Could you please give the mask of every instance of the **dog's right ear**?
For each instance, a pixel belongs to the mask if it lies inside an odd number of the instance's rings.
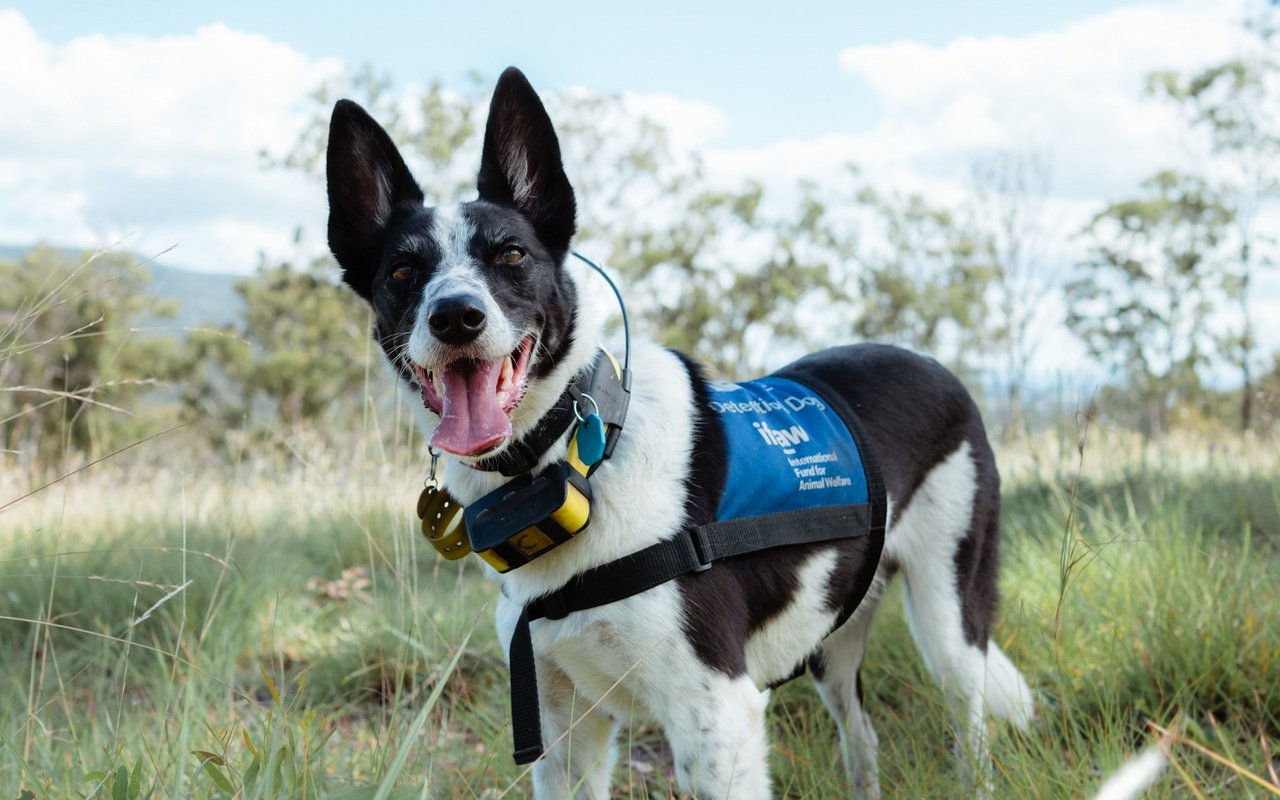
[[[372,285],[384,244],[388,223],[395,209],[421,207],[425,197],[388,134],[363,108],[350,100],[340,100],[334,107],[330,123],[326,168],[329,205],[328,238],[330,249],[343,270],[344,280],[366,300],[371,297]]]

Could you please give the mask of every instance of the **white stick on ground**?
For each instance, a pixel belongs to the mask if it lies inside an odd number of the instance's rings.
[[[1168,763],[1167,758],[1160,746],[1153,746],[1137,757],[1130,760],[1108,779],[1096,796],[1094,800],[1131,800],[1145,791],[1162,775]]]

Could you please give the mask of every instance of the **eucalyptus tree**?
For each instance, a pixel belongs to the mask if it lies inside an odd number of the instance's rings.
[[[1006,434],[1025,430],[1022,395],[1029,365],[1041,342],[1037,313],[1042,297],[1051,287],[1049,262],[1049,234],[1046,206],[1050,187],[1051,161],[1045,153],[1029,151],[1000,151],[977,158],[971,167],[973,221],[977,240],[991,271],[989,311],[992,344],[1002,352],[1006,399]]]
[[[1067,324],[1100,363],[1124,375],[1145,404],[1145,432],[1156,439],[1168,429],[1168,413],[1173,402],[1189,400],[1199,392],[1202,371],[1221,344],[1210,328],[1211,313],[1223,287],[1223,244],[1234,215],[1221,196],[1203,178],[1164,171],[1142,183],[1143,195],[1111,204],[1096,215],[1083,232],[1088,251],[1065,290],[1068,303]]]
[[[1205,134],[1222,176],[1223,200],[1235,210],[1234,231],[1238,253],[1225,288],[1239,310],[1239,326],[1224,338],[1223,354],[1241,370],[1242,386],[1240,421],[1242,430],[1249,430],[1253,425],[1254,367],[1257,346],[1256,326],[1250,303],[1259,268],[1275,266],[1274,237],[1263,234],[1262,213],[1280,200],[1280,116],[1280,55],[1278,51],[1276,3],[1257,4],[1244,24],[1248,35],[1236,56],[1183,77],[1175,72],[1159,72],[1148,77],[1148,89],[1179,104],[1192,128]]]
[[[174,317],[175,303],[158,301],[146,292],[151,279],[144,265],[128,253],[107,252],[78,254],[39,245],[12,261],[0,262],[0,395],[0,457],[30,468],[66,467],[69,459],[96,456],[146,432],[147,416],[133,413],[145,392],[181,376],[183,359],[177,337],[147,330],[148,324]]]

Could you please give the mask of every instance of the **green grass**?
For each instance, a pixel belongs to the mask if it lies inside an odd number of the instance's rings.
[[[416,534],[412,512],[418,481],[397,470],[371,469],[341,484],[315,471],[278,479],[250,465],[223,474],[129,469],[108,462],[0,512],[0,799],[27,788],[37,797],[525,797],[529,789],[510,760],[505,675],[491,625],[494,583],[483,579],[479,561],[441,562]],[[1002,457],[1006,479],[1002,615],[996,637],[1038,693],[1038,720],[1026,735],[992,723],[997,797],[1086,797],[1129,757],[1157,739],[1148,723],[1168,728],[1237,766],[1224,766],[1180,741],[1171,745],[1174,765],[1148,797],[1266,797],[1236,769],[1268,778],[1280,734],[1280,463],[1267,443],[1191,444],[1143,453],[1121,436],[1090,444],[1078,480],[1071,443],[1042,442]],[[864,680],[881,744],[881,780],[887,797],[956,797],[947,710],[909,640],[896,588],[875,626]],[[773,780],[779,797],[845,797],[833,726],[806,678],[778,690],[771,706]],[[667,797],[674,793],[660,734],[639,723],[623,732],[616,797]],[[1,505],[22,491],[2,483]]]

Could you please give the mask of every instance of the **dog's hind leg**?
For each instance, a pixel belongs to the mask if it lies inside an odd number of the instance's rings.
[[[935,466],[915,492],[896,524],[892,540],[886,546],[886,553],[900,567],[906,582],[906,611],[911,633],[932,676],[938,681],[957,716],[963,770],[971,785],[980,793],[990,794],[991,766],[984,714],[985,698],[992,680],[1009,684],[992,693],[992,705],[999,708],[1009,696],[1021,697],[1023,713],[1008,715],[1021,723],[1031,712],[1026,684],[994,645],[988,641],[996,607],[996,567],[998,539],[999,486],[989,449],[982,443],[978,451],[966,440],[951,455]]]
[[[545,659],[537,659],[537,666],[542,736],[547,752],[533,767],[534,796],[540,800],[606,800],[609,796],[611,775],[616,758],[615,741],[618,725],[610,715],[599,709],[590,710],[590,702],[575,695],[573,684],[565,674]]]
[[[867,639],[875,613],[887,582],[886,572],[882,569],[876,576],[864,599],[849,619],[825,639],[818,653],[809,663],[819,694],[838,725],[844,768],[858,796],[873,800],[880,796],[877,756],[878,740],[870,719],[864,708],[860,675]]]

